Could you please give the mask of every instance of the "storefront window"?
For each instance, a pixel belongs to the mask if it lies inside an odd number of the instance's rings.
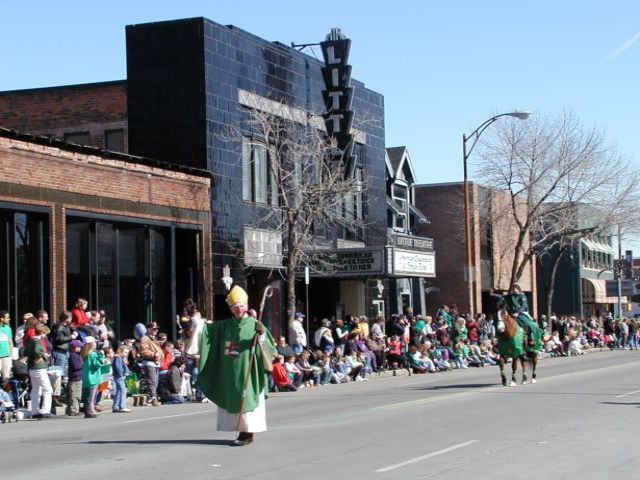
[[[131,336],[136,323],[156,322],[169,334],[173,333],[172,318],[173,303],[182,301],[187,291],[196,300],[198,268],[197,242],[198,232],[176,230],[176,250],[180,252],[180,262],[176,261],[176,282],[181,288],[172,289],[171,246],[171,227],[151,226],[133,223],[90,220],[69,217],[67,221],[67,305],[72,306],[78,297],[88,298],[90,309],[104,310],[108,321],[118,337]],[[172,300],[174,294],[177,299]]]
[[[21,315],[27,312],[34,312],[40,309],[49,310],[50,300],[48,255],[49,241],[48,214],[42,213],[7,210],[0,210],[0,309],[8,309],[16,325]]]

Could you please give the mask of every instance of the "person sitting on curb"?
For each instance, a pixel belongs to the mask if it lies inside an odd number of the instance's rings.
[[[275,355],[273,363],[273,370],[271,375],[273,382],[273,390],[277,392],[278,391],[298,391],[297,387],[293,384],[284,366],[284,357],[281,355]]]

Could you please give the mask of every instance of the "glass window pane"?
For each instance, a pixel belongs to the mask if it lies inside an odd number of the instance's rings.
[[[91,256],[90,249],[90,223],[87,221],[75,221],[68,218],[66,228],[66,256],[67,278],[67,305],[70,309],[78,298],[83,298],[90,299],[90,287],[91,281],[90,260]]]
[[[256,145],[254,148],[254,177],[255,199],[256,203],[267,203],[267,151],[264,146]]]
[[[98,279],[97,289],[97,309],[104,310],[106,317],[106,323],[119,334],[117,322],[118,315],[117,304],[116,249],[116,229],[113,224],[103,223],[96,224],[97,263]]]
[[[50,297],[48,277],[48,223],[43,220],[47,217],[37,214],[20,212],[15,214],[15,251],[16,273],[16,306],[19,313],[34,312],[39,309],[47,309]]]
[[[242,192],[244,201],[252,201],[252,174],[251,151],[251,146],[248,139],[244,139],[242,147]]]
[[[171,301],[170,278],[168,252],[170,239],[168,230],[159,228],[153,228],[150,230],[151,248],[152,280],[153,320],[157,322],[163,330],[170,334],[172,333],[171,323]]]
[[[90,145],[90,137],[89,132],[71,132],[69,133],[65,133],[63,137],[65,141],[82,145]]]
[[[129,226],[121,226],[118,233],[118,250],[120,313],[120,328],[128,335],[135,324],[139,322],[143,323],[147,322],[146,315],[145,290],[146,285],[145,266],[145,227]]]
[[[9,215],[0,212],[0,304],[2,309],[6,309],[10,311],[13,321],[16,321],[16,316],[9,303],[10,295],[10,245],[11,219]],[[15,324],[11,326],[15,329]]]
[[[117,129],[115,130],[105,130],[105,149],[110,151],[119,152],[124,152],[124,129]]]
[[[276,206],[279,204],[278,197],[278,180],[277,176],[278,168],[278,160],[275,147],[270,147],[269,166],[269,183],[270,187],[269,204]]]

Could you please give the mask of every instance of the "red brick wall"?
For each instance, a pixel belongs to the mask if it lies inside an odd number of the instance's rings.
[[[415,186],[415,205],[430,220],[429,224],[418,226],[418,234],[429,237],[434,238],[436,250],[436,277],[432,279],[426,279],[426,287],[433,286],[440,288],[439,292],[426,295],[427,309],[432,314],[443,303],[449,304],[454,303],[458,306],[460,312],[469,312],[469,302],[464,275],[464,269],[466,261],[463,191],[461,182],[454,184],[430,185]]]
[[[209,179],[184,173],[141,165],[135,163],[84,154],[7,138],[0,138],[0,179],[18,184],[97,196],[203,211],[209,211]]]
[[[121,129],[125,130],[125,147],[123,151],[127,153],[127,100],[126,81],[121,81],[14,91],[0,92],[0,126],[21,132],[42,135],[49,135],[63,140],[65,133],[88,131],[90,135],[90,145],[104,149],[104,130]]]

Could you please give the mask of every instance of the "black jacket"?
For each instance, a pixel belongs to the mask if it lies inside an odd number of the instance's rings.
[[[54,350],[62,352],[68,352],[69,348],[69,343],[71,340],[71,330],[69,325],[61,324],[57,324],[54,328],[52,337]]]

